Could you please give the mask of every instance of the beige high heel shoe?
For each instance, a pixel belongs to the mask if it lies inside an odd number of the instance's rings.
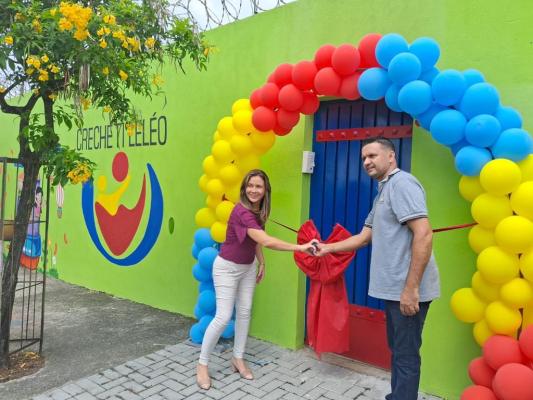
[[[200,364],[198,364],[197,367],[197,375],[196,380],[197,384],[201,389],[205,390],[209,390],[211,386],[211,381],[207,367]]]
[[[239,369],[237,365],[236,366],[235,358],[232,358],[231,361],[232,368],[234,372],[238,372],[242,379],[253,380],[254,378],[253,374],[249,368],[244,364],[244,359],[243,362],[244,368],[240,369]]]

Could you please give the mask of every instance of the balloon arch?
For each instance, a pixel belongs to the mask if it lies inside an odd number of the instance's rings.
[[[214,134],[211,154],[204,159],[199,186],[207,195],[206,206],[197,211],[194,219],[199,227],[194,236],[193,257],[199,261],[193,268],[193,275],[199,282],[200,293],[194,312],[199,321],[191,328],[190,337],[199,344],[216,310],[211,271],[218,247],[225,239],[227,221],[235,203],[239,201],[239,188],[242,177],[251,169],[260,167],[260,156],[272,148],[277,136],[286,136],[299,121],[301,114],[310,115],[318,111],[320,95],[350,99],[384,100],[392,111],[409,113],[439,143],[449,147],[455,156],[455,167],[460,172],[459,191],[471,204],[471,215],[477,223],[469,232],[469,245],[478,254],[477,270],[473,276],[471,287],[458,289],[450,299],[451,309],[459,320],[473,324],[473,337],[483,349],[483,356],[470,362],[469,373],[474,384],[463,392],[462,399],[504,399],[533,398],[533,344],[533,153],[533,142],[528,132],[522,129],[522,117],[515,109],[501,105],[497,89],[477,70],[440,70],[435,67],[441,52],[438,43],[430,38],[418,38],[410,44],[399,34],[392,33],[387,35],[367,34],[357,46],[349,44],[339,46],[325,45],[319,48],[313,60],[279,65],[262,86],[252,92],[249,99],[238,99],[232,106],[232,115],[221,119]],[[233,337],[233,321],[222,336]]]

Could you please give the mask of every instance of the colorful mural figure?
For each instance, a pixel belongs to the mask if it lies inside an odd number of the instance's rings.
[[[29,269],[37,269],[42,251],[42,246],[40,232],[40,218],[42,210],[42,188],[39,180],[38,180],[36,189],[34,206],[31,214],[27,230],[27,234],[20,261],[21,265]]]
[[[143,176],[142,186],[137,201],[133,208],[126,208],[120,201],[130,186],[131,180],[129,173],[129,161],[127,156],[124,152],[120,152],[115,155],[112,164],[112,177],[120,184],[116,190],[108,193],[108,181],[105,175],[99,177],[96,182],[96,200],[92,181],[84,184],[82,194],[82,206],[85,222],[89,233],[95,245],[105,258],[115,264],[122,266],[132,266],[144,259],[154,245],[161,230],[163,214],[163,200],[161,188],[156,174],[151,164],[147,163],[151,191],[148,221],[144,235],[137,247],[124,258],[117,258],[127,252],[133,241],[141,224],[146,204],[147,192],[146,176]],[[104,247],[97,232],[96,225],[98,225],[101,236],[111,254]]]
[[[55,193],[57,208],[57,214],[58,218],[62,217],[63,210],[62,209],[64,202],[64,191],[63,187],[59,184],[55,189]]]

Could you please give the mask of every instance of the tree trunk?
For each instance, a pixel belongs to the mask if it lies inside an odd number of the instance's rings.
[[[24,168],[24,176],[22,189],[18,203],[14,229],[14,235],[10,245],[8,258],[4,266],[1,285],[2,283],[0,310],[0,368],[8,367],[9,355],[10,330],[14,300],[22,251],[26,237],[28,224],[34,204],[35,200],[36,183],[38,178],[41,165],[41,161],[39,156],[29,150],[26,146],[22,146],[19,158]]]

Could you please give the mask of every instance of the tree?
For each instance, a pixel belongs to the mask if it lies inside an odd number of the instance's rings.
[[[111,123],[125,123],[130,133],[134,128],[138,114],[128,98],[128,92],[150,97],[160,92],[161,78],[158,74],[164,62],[170,62],[183,71],[183,63],[190,59],[197,69],[204,69],[211,49],[188,20],[175,18],[169,14],[166,0],[87,0],[77,3],[48,0],[0,0],[0,73],[5,81],[0,88],[0,108],[2,112],[19,116],[19,127],[17,137],[19,148],[19,162],[24,166],[24,178],[15,220],[15,228],[2,278],[0,329],[0,367],[8,367],[10,325],[20,259],[33,202],[39,172],[44,166],[46,175],[53,177],[53,184],[79,183],[90,179],[95,165],[76,151],[62,144],[56,128],[62,125],[69,129],[75,124],[82,125],[83,111],[92,106],[101,108]]]

